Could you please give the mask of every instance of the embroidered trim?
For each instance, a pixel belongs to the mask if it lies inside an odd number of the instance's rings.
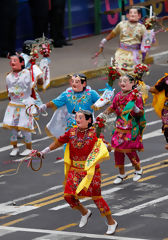
[[[12,126],[5,124],[3,124],[3,128],[12,129],[21,130],[35,133],[35,130],[32,130],[27,128],[16,126]]]
[[[21,104],[8,103],[10,104],[7,105],[12,106],[16,106],[25,108],[25,105]]]

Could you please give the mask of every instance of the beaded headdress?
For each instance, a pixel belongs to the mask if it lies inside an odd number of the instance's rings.
[[[81,109],[77,112],[80,113],[82,113],[89,116],[92,116],[92,112],[88,110],[85,110]]]

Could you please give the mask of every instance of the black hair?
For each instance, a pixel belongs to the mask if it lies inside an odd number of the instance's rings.
[[[134,82],[132,81],[136,82],[136,79],[132,76],[128,74],[126,74],[126,77],[128,77],[130,82]]]
[[[129,78],[129,80],[131,83],[134,82],[134,86],[133,84],[132,88],[133,90],[136,86],[137,81],[136,81],[135,77],[132,76],[128,74],[125,75]]]
[[[82,85],[84,82],[87,82],[87,79],[85,74],[78,73],[73,75],[75,77],[79,77],[81,81]]]
[[[72,75],[76,78],[77,77],[79,77],[81,81],[81,83],[82,85],[85,81],[87,86],[87,79],[86,75],[81,73],[77,73],[77,74]],[[87,87],[83,87],[83,92],[86,88]]]
[[[18,57],[21,64],[22,63],[24,64],[20,67],[23,69],[25,68],[25,64],[24,59],[23,57],[19,55]]]
[[[33,40],[27,40],[25,41],[24,41],[23,45],[22,52],[28,55],[30,55],[31,51],[31,50],[33,46],[36,42]]]
[[[141,9],[141,8],[137,6],[130,6],[128,10],[127,11],[128,14],[131,9],[136,9],[139,15],[140,13],[142,16]]]
[[[21,67],[22,71],[25,67],[25,65],[24,58],[22,56],[15,54],[10,55],[9,53],[9,59],[10,57],[14,57],[14,56],[18,58],[20,63],[23,63],[23,65],[21,65]]]
[[[92,113],[88,110],[83,110],[81,109],[77,112],[79,113],[83,113],[84,115],[86,120],[87,120],[91,119],[91,123],[88,124],[88,128],[90,128],[92,126],[93,122],[93,117]]]

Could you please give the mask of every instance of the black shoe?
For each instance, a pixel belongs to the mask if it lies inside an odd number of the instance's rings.
[[[62,42],[58,41],[56,42],[54,42],[53,46],[54,44],[54,48],[62,48],[63,46]]]
[[[72,46],[74,44],[72,43],[71,43],[65,40],[63,40],[62,44],[65,46]]]
[[[62,48],[64,46],[61,44],[54,44],[54,48]]]

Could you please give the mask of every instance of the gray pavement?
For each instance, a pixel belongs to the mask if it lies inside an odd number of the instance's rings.
[[[61,149],[49,153],[44,160],[42,168],[38,172],[34,172],[27,166],[28,162],[23,162],[16,175],[10,176],[15,173],[17,168],[20,164],[21,158],[18,156],[12,158],[8,155],[12,147],[9,143],[10,131],[1,128],[0,149],[0,187],[1,191],[0,204],[0,240],[16,240],[20,239],[29,240],[90,240],[106,239],[125,240],[150,240],[166,240],[168,236],[167,226],[168,222],[168,193],[167,180],[168,172],[167,165],[168,151],[164,148],[165,140],[161,128],[161,121],[151,107],[152,95],[150,95],[145,109],[146,113],[147,126],[144,132],[144,152],[138,153],[144,173],[140,182],[136,183],[132,181],[134,169],[126,157],[126,170],[129,176],[121,185],[115,186],[113,181],[118,171],[115,166],[113,153],[110,153],[111,159],[101,164],[102,182],[102,195],[110,207],[115,220],[118,222],[118,229],[114,236],[108,236],[104,235],[107,227],[103,218],[101,218],[99,212],[91,200],[86,200],[83,204],[88,208],[92,210],[93,214],[89,221],[88,225],[82,229],[78,227],[80,216],[78,212],[69,208],[62,196],[63,188],[62,184],[64,179],[63,173],[64,169],[63,163],[63,159],[58,161],[58,157],[63,157],[63,150]],[[42,150],[50,144],[52,140],[45,135],[44,128],[54,112],[49,108],[47,117],[40,116],[39,124],[42,131],[42,135],[37,134],[33,136],[33,149]],[[160,66],[153,64],[151,67],[151,72],[147,77],[146,83],[154,84],[163,74],[167,68],[166,66]],[[43,102],[47,102],[60,94],[68,86],[62,86],[55,88],[51,88],[42,96]],[[105,81],[98,77],[88,81],[89,86],[97,91],[105,87]],[[0,116],[0,121],[2,121],[8,100],[1,101]],[[107,141],[111,139],[111,128],[105,132],[105,138]],[[33,164],[34,167],[39,167],[37,159]],[[24,150],[23,142],[19,147],[20,151]],[[117,94],[119,87],[117,90],[117,82],[115,82],[114,86]]]
[[[73,46],[65,46],[62,48],[54,48],[50,56],[51,60],[50,66],[51,72],[51,87],[59,86],[67,82],[66,75],[72,73],[81,72],[85,73],[88,78],[96,77],[100,73],[103,68],[104,70],[104,64],[110,63],[110,59],[114,54],[115,51],[118,46],[119,42],[118,38],[113,39],[106,43],[103,54],[99,56],[97,64],[91,58],[98,50],[99,44],[102,38],[108,34],[100,34],[102,35],[97,35],[80,39],[72,40]],[[168,48],[167,46],[168,32],[162,32],[157,35],[157,41],[155,45],[151,48],[149,56],[146,59],[148,64],[159,62],[167,64],[168,60]],[[0,58],[0,99],[3,99],[7,97],[6,90],[5,82],[5,78],[6,74],[10,71],[9,60],[4,58]]]

